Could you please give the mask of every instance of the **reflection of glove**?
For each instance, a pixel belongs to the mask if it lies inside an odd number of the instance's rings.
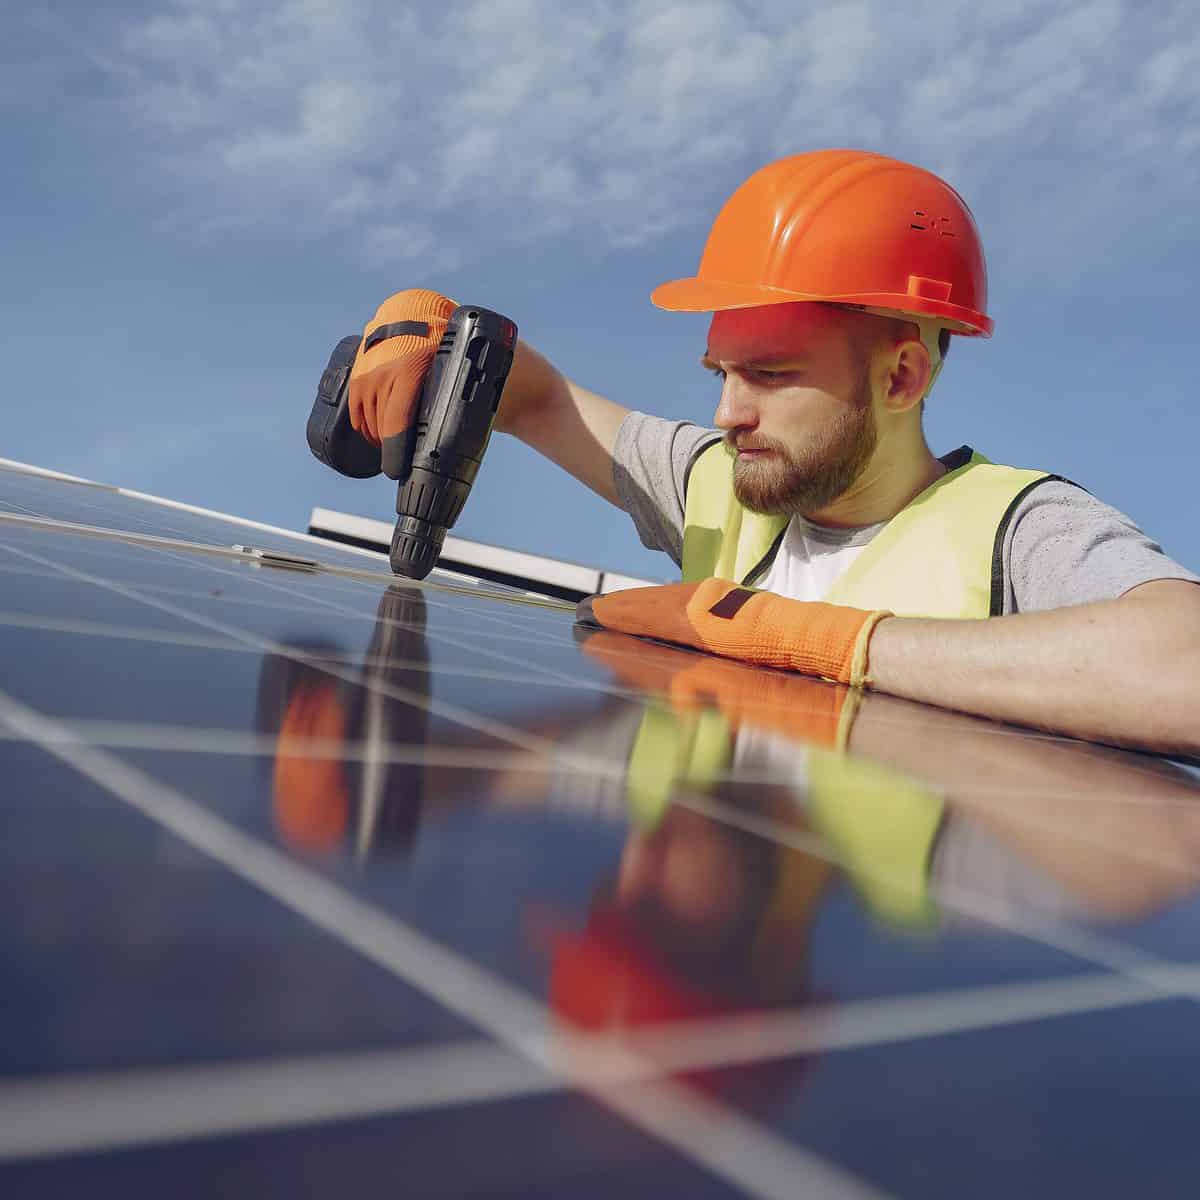
[[[648,636],[763,665],[782,667],[859,687],[867,683],[868,645],[876,624],[892,613],[817,602],[798,601],[741,587],[727,580],[712,578],[696,583],[682,583],[627,590],[586,599],[578,606],[577,619],[620,632]]]
[[[675,712],[695,711],[710,706],[720,711],[735,730],[744,726],[774,731],[803,743],[842,748],[846,744],[857,710],[857,694],[848,688],[788,674],[757,671],[733,662],[701,657],[662,646],[633,647],[648,653],[630,653],[631,643],[616,634],[598,630],[583,642],[583,653],[607,666],[622,683],[666,696]]]
[[[280,726],[276,750],[272,800],[275,825],[284,842],[297,850],[328,851],[336,847],[348,823],[350,799],[342,763],[334,751],[344,743],[346,734],[346,715],[335,684],[331,683],[300,686],[289,698]]]
[[[365,328],[363,341],[350,374],[349,410],[352,427],[383,449],[383,470],[390,478],[400,478],[407,469],[408,435],[422,387],[455,305],[451,299],[431,290],[411,289],[389,296]]]
[[[732,678],[726,673],[732,665],[715,660],[703,660],[671,682],[670,693],[671,703],[677,710],[705,702],[714,703],[737,730],[745,726],[774,731],[799,742],[841,749],[845,747],[856,715],[861,694],[847,688],[786,675],[762,672],[750,677],[749,671]]]

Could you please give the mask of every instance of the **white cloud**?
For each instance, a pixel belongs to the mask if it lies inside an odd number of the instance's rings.
[[[411,256],[466,227],[494,229],[514,243],[577,234],[597,248],[637,246],[682,227],[702,229],[734,183],[770,158],[824,145],[867,146],[941,169],[970,198],[986,196],[991,220],[1019,220],[1034,177],[1039,197],[1036,224],[1048,246],[1072,232],[1072,194],[1086,188],[1090,218],[1100,220],[1151,194],[1161,200],[1194,186],[1200,166],[1200,40],[1191,0],[1157,0],[1152,21],[1130,0],[1031,4],[956,0],[918,6],[871,0],[843,3],[635,0],[471,0],[403,9],[369,0],[177,0],[127,27],[96,56],[121,89],[123,118],[138,134],[125,142],[141,171],[176,181],[178,209],[211,227],[343,233],[369,255]]]

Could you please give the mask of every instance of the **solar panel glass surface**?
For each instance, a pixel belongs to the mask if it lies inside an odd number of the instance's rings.
[[[1179,1195],[1189,1191],[1197,1152],[1181,1126],[1193,1097],[1200,812],[1195,774],[1170,764],[867,695],[850,725],[843,692],[830,686],[575,627],[571,608],[437,575],[420,586],[394,579],[383,559],[98,487],[0,469],[0,760],[9,779],[0,928],[8,1000],[0,1033],[0,1183],[6,1195],[327,1193],[449,1195],[896,1195]],[[246,543],[317,561],[315,571],[270,566],[231,549]],[[849,753],[832,745],[840,710]]]

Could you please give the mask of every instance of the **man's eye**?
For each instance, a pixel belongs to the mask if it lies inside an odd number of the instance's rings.
[[[710,367],[706,369],[712,374],[722,380],[726,379],[726,373],[724,369],[717,367]]]
[[[795,377],[798,372],[793,368],[771,369],[762,368],[758,369],[747,369],[746,374],[762,383],[767,384],[781,383]]]

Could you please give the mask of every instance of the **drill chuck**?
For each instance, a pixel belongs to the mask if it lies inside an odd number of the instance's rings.
[[[446,526],[432,524],[409,516],[401,516],[397,521],[393,534],[389,558],[394,572],[407,578],[421,579],[428,575],[439,558],[446,533]]]

